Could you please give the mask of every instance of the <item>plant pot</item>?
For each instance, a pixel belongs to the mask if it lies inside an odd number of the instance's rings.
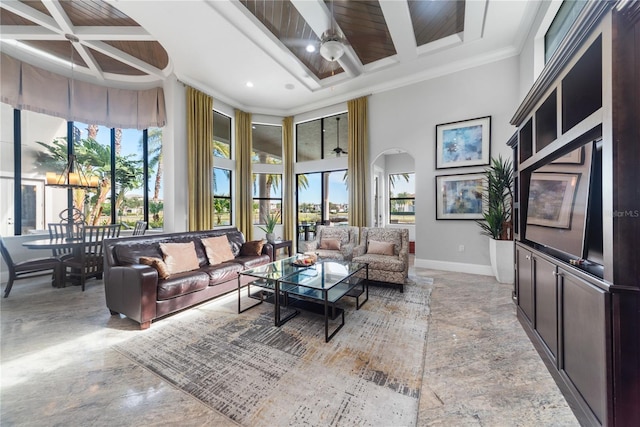
[[[514,257],[514,241],[510,240],[497,240],[489,238],[490,254],[490,259],[493,272],[498,282],[503,283],[513,283],[515,278]]]
[[[266,233],[266,238],[267,242],[272,243],[274,243],[276,239],[275,233]]]

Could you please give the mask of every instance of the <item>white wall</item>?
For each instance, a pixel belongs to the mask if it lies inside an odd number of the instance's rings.
[[[530,32],[527,36],[519,57],[520,66],[519,99],[523,100],[535,81],[542,71],[544,67],[544,36],[562,3],[562,0],[554,0],[541,3],[536,15]]]
[[[491,274],[488,250],[488,238],[480,234],[480,229],[474,221],[436,220],[435,197],[435,176],[440,175],[481,172],[483,167],[435,170],[435,126],[439,124],[491,115],[491,155],[511,158],[511,149],[505,145],[516,129],[508,123],[519,103],[519,69],[517,56],[508,59],[394,90],[373,95],[369,99],[369,113],[370,157],[372,161],[381,153],[390,149],[403,149],[415,159],[416,179],[416,265],[431,268]],[[459,251],[459,245],[464,246],[464,251]]]

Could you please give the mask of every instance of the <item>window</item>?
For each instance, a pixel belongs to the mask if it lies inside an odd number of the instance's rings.
[[[215,225],[219,226],[224,225],[231,225],[232,212],[231,185],[231,171],[229,170],[218,168],[214,168],[213,180],[214,196],[214,217]]]
[[[282,198],[281,186],[282,174],[266,174],[260,173],[258,174],[253,174],[253,224],[264,224],[264,218],[268,215],[274,214],[277,212],[281,212]]]
[[[214,121],[213,126],[213,138],[214,148],[213,155],[216,157],[230,159],[232,158],[231,153],[231,118],[218,112],[214,111],[213,116]]]
[[[415,173],[401,173],[399,174],[389,174],[389,222],[393,224],[415,224]]]
[[[568,1],[564,0],[557,13],[545,35],[545,62],[546,64],[553,55],[566,35],[587,2],[585,1]]]
[[[11,230],[1,229],[7,235],[22,234],[31,229],[46,229],[47,223],[60,221],[65,209],[74,208],[82,214],[86,222],[91,225],[119,223],[132,227],[136,220],[146,220],[151,228],[162,228],[162,129],[152,129],[148,132],[131,129],[112,129],[92,124],[72,122],[33,112],[15,110],[17,119],[15,123],[22,129],[21,152],[7,157],[7,162],[3,161],[2,170],[12,172],[12,180],[2,180],[2,193],[13,195],[13,188],[19,184],[23,197],[20,202],[22,221]],[[89,190],[81,189],[68,190],[44,185],[46,172],[62,172],[68,161],[68,152],[73,153],[87,178],[96,177],[99,183],[98,188]],[[1,214],[0,223],[10,224],[16,208],[12,198]],[[19,155],[22,160],[20,173],[14,168]],[[14,127],[3,118],[2,126]],[[15,165],[13,169],[6,167],[6,163]],[[149,185],[153,174],[154,185]],[[149,133],[153,139],[149,145]],[[3,105],[4,112],[7,106]]]
[[[252,159],[252,163],[269,164],[282,164],[282,127],[272,125],[252,124],[252,142],[253,146]]]
[[[315,160],[335,158],[347,154],[348,118],[346,113],[342,113],[334,116],[330,116],[296,125],[296,162],[302,162]],[[338,146],[341,150],[337,150]]]
[[[147,194],[148,200],[147,217],[149,220],[149,228],[158,229],[163,229],[163,170],[163,159],[162,128],[149,128],[147,134],[147,157],[148,161],[147,174],[148,189]]]
[[[315,223],[319,221],[325,222],[327,221],[333,224],[344,224],[348,223],[348,198],[347,175],[346,170],[334,171],[300,174],[299,173],[297,181],[297,188],[298,200],[297,204],[298,220],[299,223],[308,222]]]

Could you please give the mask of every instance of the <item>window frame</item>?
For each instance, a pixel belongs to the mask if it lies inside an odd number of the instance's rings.
[[[22,206],[23,196],[22,187],[23,181],[33,181],[33,178],[23,178],[22,169],[22,110],[13,108],[13,143],[14,147],[13,160],[14,201],[13,212],[14,218],[22,218]],[[116,188],[115,179],[116,175],[115,148],[115,128],[103,127],[110,130],[109,142],[111,157],[108,174],[112,182],[110,194],[108,201],[110,205],[110,223],[115,225],[116,213],[114,207]],[[149,223],[149,206],[148,181],[149,177],[148,158],[148,132],[146,128],[142,131],[143,147],[142,164],[145,175],[143,182],[143,203],[144,207],[143,220]],[[76,142],[76,123],[83,123],[65,120],[67,130],[66,134],[67,158],[74,153],[74,146]],[[18,236],[23,234],[22,220],[14,220],[14,236]],[[69,189],[66,193],[67,199],[67,208],[73,208],[73,192]],[[45,222],[55,220],[55,217],[49,218],[45,217]],[[39,209],[47,210],[44,206]]]
[[[415,225],[415,199],[416,201],[415,192],[415,172],[402,172],[400,173],[390,173],[387,175],[388,195],[387,197],[388,201],[388,224],[393,225],[399,224],[404,225]],[[402,175],[412,175],[414,184],[413,195],[412,197],[392,197],[392,189],[393,187],[391,183],[392,179],[392,176],[400,176]],[[400,222],[396,219],[394,223],[392,220],[393,213],[392,206],[393,201],[412,201],[414,209],[413,214],[414,218],[414,222]]]

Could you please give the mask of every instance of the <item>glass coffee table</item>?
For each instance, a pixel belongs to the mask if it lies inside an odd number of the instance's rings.
[[[238,314],[264,302],[272,302],[274,306],[274,324],[279,327],[300,313],[299,309],[323,315],[325,326],[325,341],[327,342],[345,325],[344,310],[335,304],[344,296],[356,298],[356,310],[368,301],[368,264],[334,260],[320,261],[311,266],[298,266],[293,263],[302,256],[295,256],[241,272],[238,276]],[[259,301],[247,307],[241,307],[242,283],[246,283],[247,295]],[[341,323],[330,333],[329,328],[329,321],[341,317]],[[364,279],[355,276],[361,269],[366,271]],[[288,312],[283,319],[281,313],[284,306]],[[247,278],[253,279],[247,283]],[[362,294],[365,298],[360,301]]]

